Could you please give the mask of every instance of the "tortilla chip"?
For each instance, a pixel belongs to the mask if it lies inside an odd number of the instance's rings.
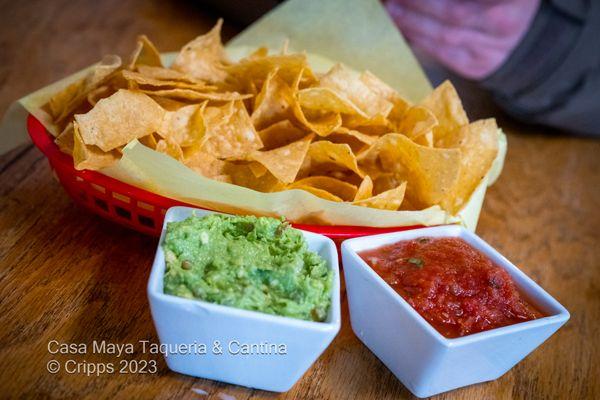
[[[376,142],[378,138],[377,136],[367,135],[356,130],[350,129],[344,127],[340,127],[334,132],[327,136],[327,140],[328,140],[334,143],[344,143],[349,145],[354,153],[357,154],[361,151],[368,147],[372,145]]]
[[[401,121],[397,124],[396,131],[404,134],[413,140],[433,130],[438,124],[437,118],[435,116],[430,110],[422,106],[413,106],[408,109],[403,116]]]
[[[206,107],[204,113],[204,123],[206,127],[203,146],[203,150],[218,158],[242,158],[247,154],[259,149],[263,146],[262,142],[252,123],[248,114],[242,102],[241,101],[231,102],[223,106]]]
[[[100,100],[109,96],[114,93],[114,91],[111,87],[107,85],[104,85],[94,89],[87,94],[87,101],[91,106],[95,106],[96,103]]]
[[[302,139],[282,147],[267,151],[257,151],[249,155],[248,158],[261,164],[271,172],[276,178],[285,183],[290,183],[294,181],[308,151],[313,135],[309,135]]]
[[[334,89],[341,93],[361,109],[366,114],[368,118],[373,118],[377,116],[387,117],[392,108],[392,103],[384,98],[379,96],[372,90],[358,77],[351,71],[340,64],[335,64],[325,75],[320,78],[320,86]]]
[[[343,200],[337,196],[325,190],[319,189],[312,186],[302,185],[297,185],[292,188],[292,189],[296,189],[303,190],[323,199],[336,202],[343,202]]]
[[[140,138],[138,140],[141,144],[152,149],[156,149],[158,141],[157,142],[156,134],[152,133],[148,135]]]
[[[250,59],[256,58],[260,58],[268,56],[268,52],[269,52],[268,48],[263,46],[264,47],[260,47],[251,53],[247,58]]]
[[[61,119],[69,115],[77,106],[80,101],[82,101],[81,95],[84,91],[87,97],[88,92],[84,86],[85,79],[80,79],[82,80],[73,83],[52,96],[47,104],[48,112],[53,118],[55,122],[60,122]]]
[[[251,81],[256,81],[263,82],[272,71],[278,70],[278,76],[287,84],[292,88],[299,76],[308,79],[314,80],[314,76],[310,68],[305,54],[297,53],[299,54],[281,55],[272,55],[261,57],[243,58],[239,63],[227,66],[225,69],[229,74],[231,78],[235,80],[240,84],[246,84]]]
[[[203,80],[194,78],[189,75],[173,69],[168,68],[151,66],[147,65],[138,65],[136,69],[143,76],[157,80],[164,81],[172,81],[192,83],[204,83]]]
[[[453,190],[458,178],[461,158],[461,152],[457,149],[449,149],[429,148],[417,144],[402,134],[391,133],[381,137],[374,146],[359,157],[360,165],[370,171],[364,163],[379,166],[372,169],[393,173],[408,182],[411,203],[423,208],[438,204],[445,210],[451,210]]]
[[[226,175],[225,174],[226,161],[222,161],[207,153],[202,151],[197,151],[192,154],[185,153],[184,160],[184,164],[201,175],[212,179],[218,176]]]
[[[403,172],[393,172],[377,171],[372,175],[368,175],[372,178],[373,184],[373,188],[372,192],[374,196],[375,195],[398,187],[401,183],[405,181],[407,174],[406,170],[404,168]]]
[[[88,169],[89,170],[98,170],[113,164],[120,158],[120,154],[115,150],[108,152],[104,152],[96,146],[85,144],[82,138],[78,124],[75,122],[73,125],[73,138],[74,142],[73,151],[73,160],[75,169],[80,170]]]
[[[64,89],[52,96],[47,104],[49,112],[54,119],[55,123],[59,124],[63,121],[79,108],[83,102],[87,100],[88,93],[104,84],[121,66],[121,58],[115,55],[108,55],[103,58],[100,63],[92,67],[86,77],[68,86]]]
[[[294,78],[291,87],[294,93],[298,92],[300,90],[305,87],[309,87],[307,85],[316,83],[314,74],[313,74],[312,70],[306,68],[302,68],[297,74]]]
[[[370,146],[376,142],[378,138],[375,136],[365,134],[356,130],[349,129],[342,127],[335,132],[336,133],[342,135],[347,135],[355,138],[361,142],[365,144]]]
[[[367,199],[372,197],[373,191],[373,182],[369,175],[366,175],[357,190],[353,200],[355,202]]]
[[[174,88],[172,89],[164,89],[158,90],[140,89],[140,92],[155,96],[161,96],[171,98],[195,101],[209,100],[222,101],[226,101],[241,100],[251,98],[252,94],[242,94],[235,92],[201,92],[188,89]]]
[[[72,156],[74,148],[74,129],[73,124],[71,121],[60,134],[56,137],[55,142],[61,151]]]
[[[207,102],[200,104],[195,104],[184,106],[175,111],[166,111],[161,127],[158,132],[163,138],[167,138],[172,141],[183,147],[190,146],[197,142],[203,137],[205,130],[203,115]]]
[[[281,78],[279,69],[274,70],[267,74],[263,87],[264,96],[259,95],[260,99],[255,102],[255,110],[253,113],[253,119],[259,128],[263,128],[271,122],[287,119],[296,121],[299,125],[304,127],[320,136],[326,136],[333,131],[341,126],[342,122],[341,116],[337,114],[308,110],[304,112],[301,107],[294,94],[297,90],[305,70],[302,67],[297,73],[296,77],[292,79],[293,82],[291,87],[285,80]]]
[[[406,110],[412,105],[409,101],[403,98],[396,90],[392,88],[369,71],[364,71],[359,78],[368,88],[378,96],[385,99],[393,105],[387,116],[387,120],[394,126],[396,121],[400,121]]]
[[[258,129],[262,129],[265,127],[285,119],[289,119],[292,115],[291,107],[294,101],[292,90],[277,74],[277,70],[274,70],[268,74],[264,82],[261,90],[255,100],[254,109],[252,113],[251,119],[254,125]]]
[[[352,201],[357,191],[357,187],[349,183],[329,176],[312,176],[297,181],[290,185],[290,188],[310,186],[317,189],[326,191],[341,199],[344,201]]]
[[[269,150],[287,145],[306,136],[306,132],[298,128],[286,119],[287,120],[280,121],[258,132],[259,135],[264,146],[264,150]]]
[[[340,114],[334,113],[322,115],[318,114],[311,116],[303,111],[298,103],[294,101],[293,108],[294,116],[296,117],[297,121],[311,131],[320,136],[327,136],[342,126],[342,120]]]
[[[216,25],[207,33],[198,37],[184,46],[172,64],[171,68],[189,75],[197,79],[201,79],[210,82],[220,82],[224,81],[228,74],[223,69],[228,62],[227,56],[221,41],[221,28],[224,20],[219,19]]]
[[[252,162],[248,164],[249,168],[255,176],[255,177],[259,178],[265,175],[268,171],[268,169],[263,165],[257,162]]]
[[[305,53],[288,54],[286,42],[280,54],[269,55],[267,48],[260,48],[238,62],[228,62],[220,37],[222,19],[212,30],[188,43],[177,56],[172,68],[163,67],[157,50],[145,36],[140,36],[131,59],[124,68],[118,57],[113,57],[92,68],[87,76],[56,94],[45,107],[55,124],[56,143],[62,151],[72,154],[77,168],[100,169],[118,160],[125,145],[135,138],[146,146],[174,158],[205,177],[265,192],[299,188],[330,201],[342,201],[385,210],[419,210],[436,204],[450,212],[458,212],[484,177],[497,153],[497,133],[493,120],[469,124],[455,89],[446,81],[421,103],[414,106],[368,70],[359,75],[339,64],[317,77],[310,68]],[[305,218],[326,223],[327,219],[317,211]]]
[[[175,159],[179,161],[182,161],[184,157],[183,152],[179,144],[171,139],[167,138],[168,139],[162,139],[158,141],[155,150],[162,153],[166,154]]]
[[[413,139],[415,143],[428,147],[434,147],[434,142],[433,131],[427,131],[426,133],[417,137]]]
[[[311,169],[315,169],[320,164],[324,165],[326,169],[328,166],[338,166],[350,170],[362,177],[365,176],[358,166],[356,158],[349,145],[345,144],[338,144],[323,140],[315,142],[310,145],[309,154],[311,162]]]
[[[342,94],[337,92],[333,89],[324,87],[314,87],[301,90],[297,93],[298,102],[302,108],[307,109],[320,110],[324,112],[331,112],[341,114],[359,115],[365,118],[369,117],[360,110],[360,109]]]
[[[143,86],[144,90],[156,90],[185,89],[202,92],[207,92],[215,89],[216,87],[207,85],[200,81],[192,83],[178,80],[163,80],[151,77],[138,72],[124,70],[121,73],[126,81],[135,85],[133,87]],[[156,88],[162,88],[160,89],[154,89]]]
[[[440,85],[428,96],[422,101],[420,105],[430,110],[435,116],[439,123],[433,130],[435,140],[442,138],[449,133],[454,131],[463,126],[468,124],[468,118],[463,108],[462,103],[453,85],[447,80]]]
[[[258,95],[260,91],[257,86],[255,81],[250,81],[246,89],[246,91],[248,94],[252,94],[254,97],[258,96]],[[254,104],[252,104],[251,107],[246,107],[250,110],[249,111],[254,107]]]
[[[363,71],[359,77],[359,80],[363,83],[374,93],[378,96],[383,98],[392,103],[396,101],[403,101],[407,105],[407,109],[410,104],[407,100],[401,97],[398,92],[369,71]]]
[[[395,211],[399,209],[403,201],[406,188],[407,184],[408,183],[404,182],[395,188],[381,193],[375,196],[365,199],[352,202],[355,205],[380,209],[387,210]]]
[[[128,62],[127,68],[132,70],[140,65],[144,65],[158,67],[162,67],[162,63],[161,61],[160,54],[152,42],[144,35],[139,35],[137,41],[136,48],[130,57],[129,64]]]
[[[228,162],[225,167],[225,173],[230,176],[232,183],[241,186],[262,192],[274,192],[284,190],[286,186],[268,171],[263,175],[257,177],[254,172],[255,168],[251,167],[252,163],[236,163]]]
[[[176,111],[181,108],[189,104],[189,103],[169,98],[165,97],[156,96],[149,94],[150,98],[151,98],[165,110],[168,111]]]
[[[111,96],[99,101],[94,108],[85,114],[75,115],[75,120],[78,124],[84,143],[88,145],[95,145],[106,152],[128,143],[134,139],[142,137],[156,131],[160,128],[165,112],[160,106],[149,97],[144,94],[122,89]]]
[[[438,146],[446,148],[458,148],[461,152],[462,156],[460,162],[460,172],[456,186],[453,195],[452,211],[458,211],[469,198],[471,194],[485,176],[489,170],[498,153],[498,128],[494,119],[486,119],[477,121],[463,127],[458,130],[447,135],[440,139],[437,143]]]

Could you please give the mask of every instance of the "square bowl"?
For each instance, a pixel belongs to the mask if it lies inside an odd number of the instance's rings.
[[[308,248],[321,256],[333,271],[333,281],[331,293],[331,304],[326,320],[322,322],[308,321],[230,307],[202,301],[183,298],[163,293],[163,279],[166,266],[162,247],[168,222],[183,220],[192,215],[204,216],[215,212],[185,207],[172,207],[167,212],[147,288],[151,312],[162,348],[166,350],[165,359],[170,370],[185,374],[270,391],[283,392],[289,390],[327,347],[339,331],[341,322],[340,311],[340,289],[338,260],[336,246],[332,240],[324,236],[309,232],[301,231],[308,244]]]
[[[394,374],[417,397],[426,397],[468,385],[497,379],[547,339],[569,319],[569,312],[538,285],[498,252],[476,235],[459,226],[440,226],[352,239],[342,242],[342,256],[352,329],[359,338]],[[495,264],[508,272],[523,297],[541,311],[546,317],[451,339],[445,337],[432,326],[356,253],[405,240],[423,237],[459,237],[491,259]]]

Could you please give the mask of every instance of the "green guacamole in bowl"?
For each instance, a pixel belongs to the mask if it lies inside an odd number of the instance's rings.
[[[213,214],[203,217],[192,216],[182,221],[168,223],[163,248],[165,254],[166,268],[164,279],[164,293],[249,310],[312,321],[324,321],[330,306],[330,297],[333,275],[325,260],[316,253],[309,250],[301,231],[292,228],[284,221],[270,217],[239,216]]]

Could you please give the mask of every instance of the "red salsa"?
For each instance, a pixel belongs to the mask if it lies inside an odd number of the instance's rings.
[[[423,237],[417,239],[399,242],[378,248],[361,252],[360,256],[423,317],[445,337],[454,338],[534,319],[544,316],[523,298],[522,298],[509,274],[503,269],[497,266],[486,256],[461,239],[452,237],[438,238]]]

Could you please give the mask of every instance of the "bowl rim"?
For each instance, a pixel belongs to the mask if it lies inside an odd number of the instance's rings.
[[[185,206],[175,206],[169,208],[165,215],[161,233],[147,285],[147,292],[150,303],[153,300],[178,306],[203,310],[215,314],[221,314],[244,319],[249,319],[282,326],[283,325],[303,329],[325,332],[338,331],[341,326],[340,273],[337,249],[333,240],[323,235],[295,228],[303,233],[304,237],[311,237],[318,240],[328,247],[328,256],[324,257],[333,273],[333,281],[330,298],[331,302],[327,320],[321,322],[304,320],[291,317],[271,314],[227,306],[196,299],[189,299],[164,293],[162,283],[166,266],[162,246],[166,232],[167,223],[179,220],[172,215],[181,210],[188,212],[192,215],[207,215],[214,214],[233,215],[204,209]]]
[[[356,263],[358,268],[364,268],[369,278],[374,282],[400,307],[408,311],[409,316],[425,331],[440,344],[447,348],[459,347],[500,336],[550,325],[563,324],[571,317],[567,309],[563,306],[540,286],[505,257],[476,234],[459,225],[442,225],[405,231],[353,238],[343,242],[341,248],[342,258],[351,257]],[[537,297],[543,305],[544,310],[551,310],[547,316],[533,320],[518,323],[471,334],[456,338],[447,338],[438,331],[422,316],[374,270],[359,256],[357,252],[379,247],[385,245],[380,243],[364,246],[365,242],[375,241],[385,239],[385,244],[391,244],[399,241],[412,239],[421,236],[446,237],[459,237],[491,259],[498,266],[508,272],[513,280],[518,277],[520,283],[515,282],[519,290],[527,298]],[[360,250],[355,250],[358,245],[363,245]],[[348,264],[344,268],[349,268]]]

